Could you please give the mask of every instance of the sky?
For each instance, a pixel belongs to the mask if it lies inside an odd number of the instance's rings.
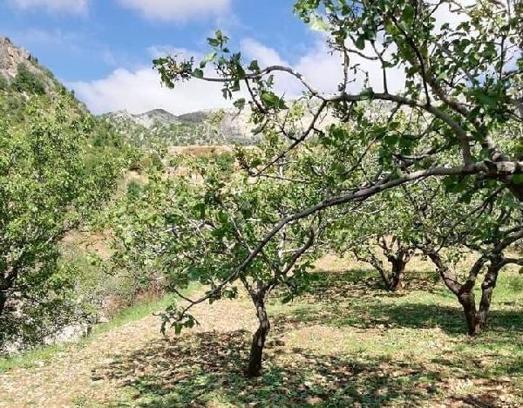
[[[43,65],[47,67],[95,113],[122,110],[138,113],[157,108],[163,108],[177,114],[224,106],[219,86],[193,81],[171,90],[161,86],[158,74],[152,68],[152,58],[167,53],[200,56],[206,54],[209,49],[206,40],[217,29],[224,31],[231,39],[231,49],[240,50],[247,59],[258,59],[261,65],[282,63],[301,68],[318,85],[326,89],[335,87],[337,81],[330,75],[318,74],[338,71],[339,61],[328,55],[322,37],[300,21],[292,12],[293,0],[142,0],[141,0],[0,0],[0,35],[8,36],[15,44],[29,50]],[[288,84],[282,92],[288,91],[293,85]]]
[[[176,114],[230,106],[222,97],[219,85],[195,80],[179,85],[173,90],[161,86],[158,73],[152,69],[152,59],[160,55],[173,54],[200,57],[208,53],[209,49],[206,39],[219,28],[231,38],[230,48],[241,52],[246,60],[257,59],[261,67],[274,64],[288,65],[304,75],[313,86],[324,92],[334,92],[342,79],[341,58],[328,52],[324,35],[301,22],[293,13],[293,0],[21,0],[0,0],[0,35],[8,36],[16,44],[30,51],[43,65],[47,67],[96,114],[122,110],[137,114],[160,107]],[[371,86],[378,92],[382,86],[381,68],[353,55],[351,63],[358,64],[368,72]],[[299,95],[300,89],[294,78],[277,77],[277,91],[290,97]],[[389,72],[389,88],[401,88],[404,83],[403,68],[397,67]],[[443,8],[437,17],[441,22],[452,21],[453,15]],[[351,85],[357,90],[363,86],[364,81],[362,76]]]

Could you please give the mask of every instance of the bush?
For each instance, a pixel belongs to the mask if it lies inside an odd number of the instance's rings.
[[[9,84],[7,80],[4,76],[0,74],[0,90],[7,90],[9,86]]]
[[[31,94],[42,95],[46,93],[46,89],[45,84],[41,77],[37,74],[31,71],[25,64],[22,63],[18,65],[17,75],[16,75],[12,84],[12,88],[20,92],[26,92]]]

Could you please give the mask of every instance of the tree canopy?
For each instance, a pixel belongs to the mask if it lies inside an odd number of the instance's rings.
[[[230,49],[228,37],[220,31],[207,40],[212,51],[202,60],[182,60],[173,55],[153,61],[164,83],[173,89],[179,81],[194,80],[223,83],[223,97],[233,100],[235,108],[250,110],[256,133],[264,134],[265,142],[253,153],[241,152],[236,159],[253,185],[262,186],[256,180],[268,179],[285,184],[285,192],[301,191],[288,210],[270,218],[265,228],[257,230],[253,242],[245,249],[220,261],[220,270],[206,295],[189,305],[222,296],[238,280],[242,281],[267,257],[272,263],[278,258],[272,249],[287,229],[309,224],[317,217],[342,221],[329,221],[329,228],[355,227],[357,237],[374,236],[397,270],[401,260],[402,268],[414,251],[420,251],[434,262],[444,282],[462,303],[471,335],[485,322],[476,314],[473,290],[477,275],[487,267],[482,302],[487,311],[497,274],[506,263],[523,263],[502,254],[508,247],[522,238],[521,214],[523,199],[523,107],[522,2],[432,0],[356,1],[334,0],[298,0],[294,9],[298,17],[323,33],[330,51],[340,59],[341,80],[335,93],[324,93],[291,66],[260,66],[259,61],[246,61],[241,54]],[[470,249],[481,254],[462,285],[440,255],[441,248]],[[277,79],[283,75],[291,76],[301,87],[301,94],[287,97],[277,88]],[[378,215],[368,219],[372,226],[349,216],[363,209],[371,214],[373,207]],[[257,221],[245,217],[238,228],[252,231]],[[204,214],[212,204],[204,198],[197,205]],[[179,322],[184,320],[189,307],[175,315]],[[378,67],[379,81],[374,80],[371,66]],[[401,256],[393,256],[392,243]],[[275,195],[283,204],[288,198]],[[272,194],[265,194],[266,200],[274,199]],[[288,170],[283,174],[277,173],[282,167]]]

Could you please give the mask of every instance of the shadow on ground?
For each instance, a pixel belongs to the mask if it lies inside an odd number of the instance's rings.
[[[418,406],[437,392],[436,384],[439,380],[439,374],[420,367],[397,365],[385,360],[360,360],[338,356],[325,356],[300,353],[285,355],[283,350],[272,350],[266,360],[263,376],[253,380],[245,380],[240,369],[244,365],[249,335],[242,331],[227,333],[203,333],[150,343],[147,347],[131,355],[117,359],[107,367],[98,369],[95,375],[118,381],[118,385],[131,387],[135,392],[131,406],[155,408],[160,407],[206,407],[211,401],[229,406],[280,407],[315,406],[345,407],[357,404],[368,407],[379,407],[393,402],[403,406]],[[115,406],[126,406],[123,401]]]
[[[111,405],[117,407],[165,408],[170,407],[379,407],[387,406],[404,407],[434,406],[471,407],[517,407],[499,400],[513,391],[510,377],[484,377],[482,373],[466,368],[458,358],[443,359],[426,364],[368,356],[318,355],[299,350],[287,350],[274,344],[268,348],[262,377],[248,381],[241,372],[246,360],[250,334],[243,330],[227,333],[208,332],[154,341],[132,354],[116,357],[112,363],[93,372],[93,378],[114,380],[118,387],[130,390],[130,396]],[[459,382],[480,387],[473,393],[455,394],[452,386]],[[513,366],[514,374],[521,375],[521,367]],[[504,373],[512,371],[507,367]]]
[[[373,276],[374,272],[366,270],[358,270],[345,273],[318,272],[321,277],[312,288],[309,295],[313,303],[322,307],[297,307],[290,313],[279,316],[288,323],[301,324],[327,324],[337,326],[350,326],[366,329],[381,326],[387,328],[440,329],[451,335],[462,335],[466,333],[466,328],[463,312],[457,300],[438,282],[415,275],[406,279],[407,289],[393,294],[382,290],[380,280]],[[497,305],[494,299],[492,310],[490,310],[487,333],[499,335],[499,341],[506,337],[512,342],[516,331],[523,336],[523,313],[522,309],[496,310]],[[422,303],[407,298],[415,289],[443,297],[450,297],[456,306],[449,306],[433,303]],[[383,301],[388,299],[393,301]]]
[[[378,407],[387,406],[408,407],[431,406],[468,407],[516,407],[509,400],[518,393],[513,380],[523,376],[523,362],[519,354],[501,353],[496,349],[513,350],[513,343],[523,335],[523,313],[517,310],[496,310],[492,312],[490,331],[472,342],[464,334],[463,319],[460,308],[413,301],[404,294],[386,294],[373,286],[378,284],[375,280],[352,274],[324,274],[307,300],[280,312],[274,318],[262,376],[254,380],[246,380],[242,372],[247,356],[251,335],[243,330],[226,333],[210,332],[195,334],[187,333],[182,336],[154,341],[132,354],[115,357],[111,364],[94,370],[93,378],[106,378],[129,392],[128,396],[112,405],[149,408],[170,407]],[[315,354],[307,350],[286,347],[282,340],[286,332],[316,324],[363,329],[374,329],[379,326],[385,332],[391,328],[424,329],[439,328],[446,349],[428,351],[414,361],[396,356],[364,353],[340,354]],[[384,302],[382,296],[396,297],[393,302]],[[417,282],[409,282],[410,288]],[[434,293],[440,290],[432,286]],[[412,329],[412,337],[418,332]]]

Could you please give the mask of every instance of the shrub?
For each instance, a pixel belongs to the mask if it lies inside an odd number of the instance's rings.
[[[12,88],[20,92],[26,92],[31,94],[42,95],[46,93],[46,89],[45,84],[42,78],[37,74],[33,72],[28,68],[26,64],[22,63],[18,65],[17,73],[12,84]]]

